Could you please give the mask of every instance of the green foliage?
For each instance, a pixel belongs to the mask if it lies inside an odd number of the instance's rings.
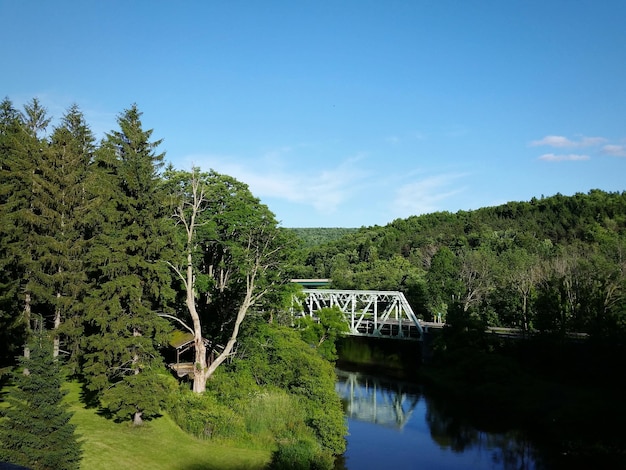
[[[334,468],[334,460],[332,456],[326,453],[321,452],[319,446],[315,441],[307,440],[298,440],[300,441],[281,443],[272,456],[272,460],[268,469],[275,470],[330,470]]]
[[[183,391],[173,396],[168,410],[181,427],[199,437],[214,439],[226,439],[264,448],[288,448],[300,442],[311,443],[315,460],[321,462],[332,462],[332,456],[344,452],[346,427],[340,401],[334,389],[335,377],[332,365],[320,357],[317,352],[301,340],[298,333],[290,328],[258,322],[247,326],[241,337],[238,354],[227,367],[217,371],[207,385],[207,390],[204,394],[198,395]]]
[[[140,112],[134,105],[119,116],[118,127],[97,146],[79,108],[72,106],[49,136],[44,135],[49,121],[38,100],[31,101],[20,114],[7,99],[0,107],[0,334],[11,340],[3,343],[2,356],[11,358],[27,335],[33,319],[55,327],[56,348],[70,352],[71,372],[80,374],[87,392],[93,393],[102,414],[137,423],[159,416],[166,405],[188,431],[198,436],[244,442],[258,435],[256,445],[278,447],[278,443],[312,442],[319,462],[343,450],[345,428],[340,403],[334,392],[334,370],[290,328],[263,330],[274,344],[270,355],[242,344],[239,351],[244,353],[210,384],[210,391],[200,397],[172,392],[173,380],[164,370],[161,348],[168,343],[171,326],[155,314],[174,310],[171,306],[177,294],[181,300],[186,295],[172,279],[172,266],[186,266],[187,260],[183,238],[171,218],[171,208],[188,194],[187,172],[161,171],[164,155],[156,151],[161,141],[152,141],[152,131],[143,129]],[[285,314],[295,286],[288,283],[288,269],[299,264],[298,241],[295,232],[280,228],[270,210],[251,194],[246,184],[212,171],[201,174],[206,206],[198,219],[198,230],[188,245],[196,274],[194,288],[202,319],[203,335],[222,340],[238,329],[233,313],[251,308],[253,320],[290,324]],[[254,370],[273,372],[263,378]]]
[[[245,424],[241,415],[233,410],[230,406],[223,404],[211,393],[197,394],[183,389],[172,395],[168,407],[169,414],[183,430],[201,439],[231,439],[242,442],[250,438],[246,430]]]
[[[404,292],[415,312],[425,320],[439,319],[450,321],[450,312],[458,314],[454,321],[479,320],[489,326],[515,327],[528,331],[547,331],[564,335],[572,331],[583,332],[615,342],[625,334],[626,313],[626,192],[614,193],[592,190],[588,194],[562,195],[455,213],[442,212],[396,220],[384,227],[362,228],[325,245],[311,247],[303,256],[305,267],[300,269],[310,277],[331,278],[334,287],[350,289],[390,289]]]
[[[341,454],[345,447],[344,437],[346,430],[341,403],[334,389],[335,375],[332,364],[322,358],[314,349],[307,346],[300,338],[298,332],[291,329],[261,323],[252,326],[243,339],[240,347],[243,352],[242,357],[233,362],[234,372],[248,375],[254,378],[257,384],[276,387],[286,390],[297,398],[307,414],[306,422],[314,431],[321,445],[333,454]]]
[[[28,467],[34,470],[67,470],[79,468],[82,454],[81,445],[75,432],[75,426],[69,422],[72,415],[68,410],[68,406],[62,401],[64,394],[61,390],[61,375],[58,361],[52,357],[52,343],[43,336],[37,336],[31,346],[30,359],[22,358],[20,362],[24,370],[20,370],[13,374],[14,386],[9,388],[7,399],[10,407],[3,410],[4,419],[0,420],[0,461],[10,462]]]
[[[37,249],[37,233],[42,219],[37,216],[34,206],[37,199],[35,183],[38,173],[37,169],[48,150],[48,143],[37,134],[44,130],[49,121],[45,116],[45,110],[35,98],[25,106],[24,114],[15,110],[7,99],[1,105],[0,152],[0,233],[0,308],[2,312],[0,318],[4,317],[7,329],[15,334],[17,339],[26,337],[30,331],[31,314],[35,300],[35,293],[40,285],[37,273],[43,266],[38,262]],[[10,349],[17,346],[12,337],[6,344]],[[4,355],[8,355],[10,351],[4,351]]]
[[[33,201],[33,207],[37,222],[35,259],[38,267],[33,273],[38,285],[35,291],[40,312],[50,311],[48,320],[55,330],[55,354],[58,354],[63,336],[63,349],[70,353],[70,362],[76,372],[80,353],[80,339],[83,333],[81,314],[81,299],[86,295],[87,285],[84,262],[86,247],[84,218],[90,201],[85,192],[88,171],[95,149],[95,140],[78,107],[73,105],[62,118],[61,125],[54,130],[34,178],[35,197]]]
[[[150,385],[151,381],[131,376],[158,369],[162,361],[158,348],[167,342],[170,325],[157,316],[157,312],[165,310],[175,294],[171,287],[171,273],[165,261],[172,257],[169,246],[172,229],[157,174],[164,156],[154,151],[160,142],[150,142],[151,130],[143,131],[140,119],[141,114],[134,105],[117,119],[121,130],[110,133],[96,155],[93,177],[98,180],[91,189],[96,197],[94,202],[99,218],[91,221],[96,234],[92,239],[87,262],[88,272],[93,285],[84,303],[84,320],[87,324],[82,370],[89,390],[99,393],[112,386],[119,386],[129,394],[111,392],[108,400],[119,417],[125,416],[127,410],[140,404],[150,408],[136,408],[134,419],[136,423],[142,415],[152,416],[159,411],[156,400],[146,399],[149,389],[141,389]]]
[[[236,324],[239,312],[246,312],[251,305],[266,307],[268,311],[276,309],[276,301],[281,302],[281,296],[277,292],[287,280],[284,267],[294,240],[291,234],[278,228],[274,214],[251,193],[247,185],[229,176],[220,174],[214,171],[201,172],[199,168],[193,168],[191,172],[177,171],[170,167],[165,171],[163,187],[169,194],[170,205],[179,229],[176,234],[183,248],[172,264],[179,277],[187,276],[189,261],[193,270],[193,282],[181,279],[185,288],[181,290],[181,304],[188,294],[182,291],[192,290],[203,336],[210,337],[223,344],[229,341]]]
[[[338,240],[348,234],[355,232],[357,228],[290,228],[286,230],[294,232],[303,242],[305,247],[311,247],[324,244],[329,242]]]
[[[323,308],[316,312],[317,318],[304,317],[299,320],[299,327],[302,339],[311,346],[317,349],[321,356],[328,361],[334,361],[338,358],[336,346],[336,340],[344,333],[348,332],[349,328],[344,316],[338,306],[330,308]]]
[[[145,370],[139,374],[126,376],[120,381],[115,383],[113,387],[109,388],[102,393],[101,403],[103,407],[119,421],[127,421],[135,419],[137,413],[142,420],[149,420],[159,416],[165,408],[170,395],[176,387],[176,383],[173,377],[164,370],[160,371]]]

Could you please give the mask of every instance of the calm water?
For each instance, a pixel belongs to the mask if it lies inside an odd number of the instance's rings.
[[[510,469],[529,470],[538,468],[533,457],[533,447],[518,433],[512,432],[490,433],[474,428],[447,409],[446,404],[424,394],[423,390],[417,386],[374,376],[339,370],[336,388],[343,400],[349,428],[346,453],[337,465],[337,469],[359,470],[391,468],[412,469]]]

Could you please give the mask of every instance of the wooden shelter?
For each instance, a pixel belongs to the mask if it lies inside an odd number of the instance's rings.
[[[176,349],[176,362],[168,365],[181,378],[187,376],[193,377],[194,373],[195,362],[181,362],[181,356],[187,352],[194,349],[194,335],[190,333],[178,330],[174,332],[170,341],[169,344]],[[214,345],[207,339],[203,337],[203,342],[209,352],[208,364],[212,363],[214,359],[214,354],[216,350],[222,350],[223,352],[224,347],[220,345]]]

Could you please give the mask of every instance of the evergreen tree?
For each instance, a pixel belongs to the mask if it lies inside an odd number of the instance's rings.
[[[94,138],[78,106],[72,106],[62,119],[61,125],[54,130],[49,147],[41,160],[34,178],[35,198],[33,202],[37,224],[35,249],[37,269],[35,275],[38,282],[39,299],[45,303],[55,330],[61,329],[68,340],[65,345],[75,362],[78,350],[78,339],[81,334],[80,301],[85,291],[86,280],[83,265],[85,246],[83,222],[88,202],[85,192],[87,173],[95,149]],[[54,343],[54,356],[59,355],[60,339],[57,332]]]
[[[16,348],[23,345],[25,329],[20,317],[15,313],[20,311],[21,304],[18,300],[19,284],[19,269],[16,262],[16,251],[13,246],[16,241],[13,229],[13,222],[9,203],[14,204],[14,189],[15,181],[11,172],[17,137],[21,131],[22,116],[7,97],[0,104],[0,349],[0,364],[4,365],[11,362],[16,353]]]
[[[30,358],[20,358],[22,366],[29,371],[28,375],[16,372],[13,377],[16,386],[8,389],[7,401],[10,406],[3,410],[4,419],[0,420],[0,460],[25,466],[34,470],[67,470],[79,468],[82,454],[81,445],[75,432],[75,425],[69,423],[72,413],[68,411],[68,405],[61,401],[65,393],[61,389],[61,375],[58,361],[53,357],[51,342],[42,335],[36,335],[35,340],[31,345]]]
[[[86,300],[85,316],[88,323],[85,360],[83,369],[89,390],[98,393],[102,404],[120,419],[132,419],[137,424],[159,412],[159,395],[156,389],[163,387],[162,360],[158,350],[159,344],[165,344],[169,325],[157,315],[174,296],[169,268],[166,263],[173,226],[163,200],[158,171],[162,164],[164,155],[154,152],[161,141],[150,142],[151,130],[143,130],[139,111],[135,105],[118,117],[119,130],[109,134],[96,154],[93,190],[97,194],[95,214],[99,216],[90,223],[98,225],[88,257],[89,274],[94,283]]]
[[[45,129],[49,121],[45,116],[45,110],[35,98],[24,107],[25,114],[16,112],[7,99],[2,103],[1,156],[0,155],[1,177],[0,181],[2,206],[0,210],[1,232],[1,250],[3,267],[9,273],[7,282],[2,285],[3,291],[1,295],[11,310],[15,322],[27,333],[30,328],[32,309],[35,301],[34,294],[37,289],[37,283],[34,275],[37,271],[35,250],[37,242],[36,237],[36,226],[38,222],[35,206],[35,180],[40,164],[48,145],[45,139],[38,137]],[[26,346],[23,353],[28,356],[28,350]]]

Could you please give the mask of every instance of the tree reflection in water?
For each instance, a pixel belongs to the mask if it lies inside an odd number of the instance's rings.
[[[349,424],[348,449],[345,455],[337,459],[336,470],[347,469],[373,468],[377,465],[389,466],[402,465],[406,468],[493,468],[527,470],[544,468],[538,464],[538,458],[533,446],[520,431],[508,430],[501,422],[497,432],[489,432],[472,425],[457,404],[452,405],[440,397],[435,399],[417,385],[354,372],[338,371],[337,391],[343,399]],[[358,425],[357,422],[371,423],[377,426]],[[407,458],[411,466],[406,467]]]

